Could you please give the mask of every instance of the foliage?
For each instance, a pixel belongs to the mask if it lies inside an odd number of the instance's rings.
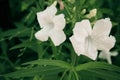
[[[93,23],[94,23],[94,21],[101,18],[110,17],[111,20],[113,24],[113,28],[111,34],[115,36],[116,38],[116,44],[114,48],[111,50],[117,51],[119,54],[120,50],[120,18],[120,1],[118,0],[67,0],[63,0],[64,6],[65,6],[63,10],[60,10],[60,5],[58,4],[57,3],[58,13],[56,14],[61,13],[65,14],[65,16],[67,23],[65,28],[64,31],[67,36],[67,40],[64,43],[57,47],[56,48],[49,38],[49,40],[45,42],[38,41],[34,36],[35,32],[36,32],[40,29],[39,25],[37,21],[36,14],[37,12],[42,11],[48,6],[52,4],[55,0],[9,0],[9,3],[12,20],[12,27],[14,27],[15,28],[11,28],[11,27],[4,31],[4,27],[0,26],[0,52],[1,50],[0,59],[0,79],[3,80],[54,80],[52,79],[59,80],[120,80],[119,75],[120,77],[120,54],[116,57],[112,57],[113,63],[112,65],[104,62],[103,60],[99,59],[95,61],[93,61],[85,56],[77,56],[74,51],[72,46],[68,38],[72,35],[72,30],[74,26],[75,22],[81,21],[81,20],[86,18],[85,14],[81,13],[83,9],[86,9],[86,15],[92,9],[96,8],[97,10],[97,15],[89,20]]]

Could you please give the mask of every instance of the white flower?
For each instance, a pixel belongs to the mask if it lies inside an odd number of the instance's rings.
[[[97,13],[97,9],[94,9],[90,10],[89,14],[86,15],[86,17],[90,19],[90,18],[95,17]]]
[[[65,26],[66,20],[65,22],[64,14],[55,15],[57,11],[57,10],[54,4],[52,5],[51,6],[46,8],[47,9],[41,12],[38,12],[37,14],[37,18],[41,28],[43,28],[41,30],[36,33],[35,32],[35,36],[38,40],[43,41],[47,41],[49,37],[50,37],[56,47],[57,46],[61,44],[61,43],[65,41],[66,37],[63,31],[63,30]]]
[[[109,34],[111,30],[112,26],[111,22],[109,18],[105,18],[107,19],[103,19],[96,21],[95,25],[93,26],[93,30],[90,24],[89,20],[82,20],[81,22],[77,22],[75,25],[75,26],[73,30],[73,35],[71,38],[70,36],[70,40],[72,44],[74,49],[78,56],[81,54],[87,56],[92,59],[95,60],[97,58],[97,54],[98,54],[97,50],[103,50],[108,51],[114,46],[115,42],[115,38],[113,36],[109,36]]]
[[[118,52],[113,51],[115,52],[103,51],[102,51],[99,56],[99,58],[106,60],[108,60],[106,61],[110,64],[112,64],[111,56],[117,56],[118,54]]]

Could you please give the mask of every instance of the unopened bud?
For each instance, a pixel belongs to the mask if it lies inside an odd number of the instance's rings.
[[[92,9],[90,12],[90,13],[92,16],[96,16],[97,10],[98,9]]]
[[[60,10],[63,10],[64,9],[64,5],[62,1],[63,0],[59,0],[58,2],[60,6]]]
[[[97,9],[93,9],[91,10],[90,10],[89,14],[86,15],[87,18],[91,18],[96,16],[97,12]]]
[[[76,7],[73,7],[73,11],[77,10],[76,9]]]
[[[85,14],[86,13],[86,9],[83,9],[81,12],[81,14]]]

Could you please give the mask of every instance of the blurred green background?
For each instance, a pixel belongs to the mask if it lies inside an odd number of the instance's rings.
[[[70,60],[70,55],[67,53],[69,53],[71,48],[70,48],[68,43],[67,45],[68,40],[65,42],[67,43],[62,46],[65,49],[61,49],[61,47],[58,47],[61,51],[59,55],[54,57],[55,56],[49,53],[53,51],[49,45],[49,42],[45,43],[42,43],[38,41],[34,38],[34,33],[40,29],[37,21],[36,14],[39,11],[43,11],[48,5],[53,4],[51,3],[55,0],[0,0],[0,75],[14,71],[21,68],[21,64],[25,62],[43,58],[50,58],[54,59],[54,58],[62,60],[69,62]],[[69,7],[73,8],[74,6],[75,5],[80,5],[80,8],[77,9],[78,13],[82,11],[82,9],[87,9],[87,12],[92,9],[95,8],[97,9],[97,15],[95,19],[97,19],[109,17],[111,20],[113,24],[113,28],[112,29],[111,34],[115,36],[116,40],[116,42],[115,47],[111,50],[113,51],[117,51],[119,54],[120,52],[120,0],[75,0],[76,2],[76,4],[73,4],[72,1],[74,1],[74,0],[66,1],[68,0],[63,0],[63,1],[66,6],[67,7]],[[120,66],[120,54],[118,56],[114,57],[112,57],[112,60],[114,65]],[[65,27],[65,31],[68,37],[69,36],[71,35],[71,31],[69,34],[69,30],[72,30],[67,27],[66,29]],[[59,13],[62,12],[66,15],[66,18],[70,18],[69,17],[66,12],[66,9],[62,10],[64,11],[59,11]],[[69,26],[71,25],[71,21],[69,20],[67,20],[67,25],[65,26]],[[43,53],[43,54],[39,52],[44,52],[44,50],[46,54]],[[1,76],[0,80],[4,80]],[[84,63],[86,61],[82,60],[84,61],[80,63]],[[57,5],[57,6],[59,10],[59,5]],[[80,19],[76,21],[80,21],[82,19]],[[69,12],[72,13],[72,12],[73,11]]]

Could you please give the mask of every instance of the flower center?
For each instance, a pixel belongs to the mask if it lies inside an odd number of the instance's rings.
[[[85,51],[89,51],[92,47],[93,43],[93,41],[90,35],[87,37],[86,36],[85,43]]]
[[[51,21],[47,21],[47,25],[46,29],[49,30],[53,29],[54,27],[54,23]]]
[[[54,28],[54,23],[52,22],[47,23],[49,24],[49,26],[51,29]]]

